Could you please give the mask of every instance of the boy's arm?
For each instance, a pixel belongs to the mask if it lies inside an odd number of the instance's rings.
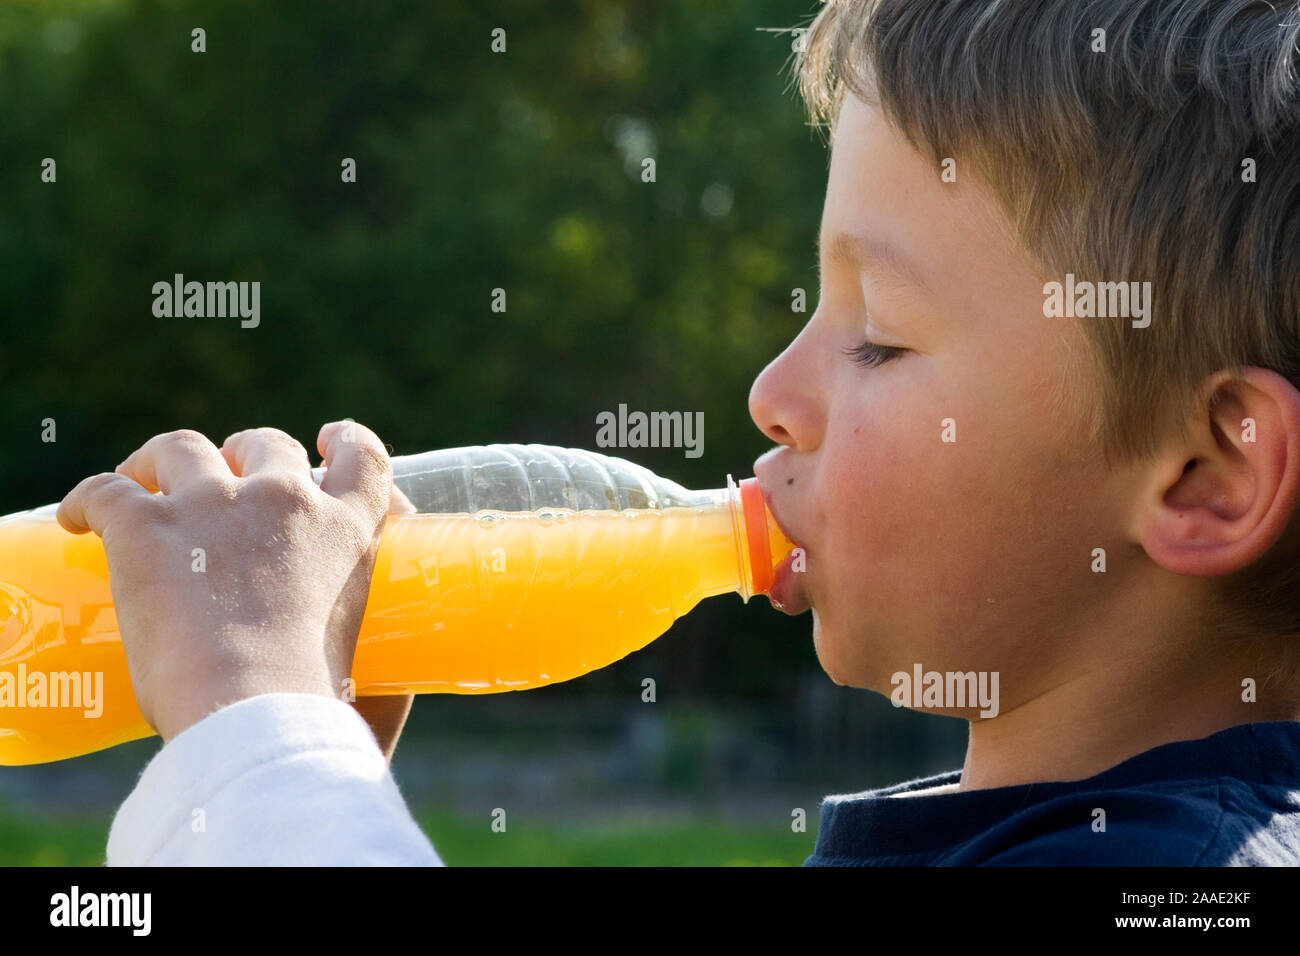
[[[108,866],[388,865],[423,866],[443,863],[410,814],[366,723],[344,702],[313,694],[275,693],[245,699],[213,713],[176,736],[155,756],[114,819],[108,842]]]

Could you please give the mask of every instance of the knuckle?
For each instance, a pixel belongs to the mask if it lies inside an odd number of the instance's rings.
[[[234,501],[236,480],[218,478],[214,480],[202,482],[187,490],[187,507],[202,512],[228,507]],[[169,504],[177,496],[165,496],[164,501]]]
[[[305,460],[308,458],[305,447],[293,436],[279,429],[271,427],[258,427],[239,434],[244,436],[245,440],[283,447]]]
[[[114,472],[103,472],[89,477],[82,482],[78,490],[80,495],[88,499],[104,497],[124,490],[134,483],[132,479]]]
[[[292,436],[284,432],[268,428],[266,438],[284,446],[303,459],[307,459],[307,453],[305,447],[296,439]]]
[[[359,433],[356,445],[357,451],[369,459],[368,463],[372,470],[382,475],[391,471],[391,460],[386,448],[372,432]]]
[[[206,444],[209,440],[201,433],[192,429],[177,429],[159,436],[160,440],[164,441],[187,444]]]
[[[300,513],[312,511],[316,506],[317,489],[299,476],[286,472],[263,472],[245,478],[240,492],[256,502],[287,512]]]
[[[246,433],[249,437],[261,440],[274,441],[295,445],[299,445],[296,439],[287,433],[279,429],[268,426],[264,426],[248,430]]]
[[[123,502],[126,518],[131,527],[145,530],[159,530],[172,524],[176,516],[175,503],[164,496],[149,496],[149,499],[129,498]]]
[[[375,464],[377,470],[381,475],[387,473],[391,472],[391,459],[385,447],[376,440],[372,446],[368,444],[365,448],[366,453],[371,456]]]
[[[129,524],[146,523],[152,524],[164,520],[166,516],[160,506],[162,496],[139,496],[126,493],[136,484],[133,480],[118,473],[102,472],[84,479],[74,492],[88,507],[92,501],[96,507],[110,506],[116,518],[120,517]]]
[[[84,494],[97,494],[110,487],[116,486],[122,481],[130,481],[125,476],[112,472],[102,472],[84,479],[79,487]]]

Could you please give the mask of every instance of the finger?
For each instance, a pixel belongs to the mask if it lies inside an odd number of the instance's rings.
[[[112,473],[102,473],[85,478],[62,500],[56,512],[58,523],[67,531],[78,535],[92,530],[102,537],[108,524],[123,513],[124,508],[154,502],[153,496],[134,480],[123,475]]]
[[[398,486],[394,482],[392,489],[388,514],[395,514],[416,513],[417,510],[414,505]]]
[[[324,425],[318,435],[317,447],[324,460],[326,470],[320,486],[323,491],[349,504],[377,525],[387,512],[391,502],[392,474],[391,463],[386,447],[370,429],[349,420]]]
[[[261,472],[281,471],[310,476],[311,468],[306,449],[293,437],[278,429],[264,427],[237,432],[226,438],[219,450],[233,473],[239,477]]]
[[[230,478],[232,473],[225,460],[212,442],[197,431],[182,429],[153,437],[121,463],[115,471],[132,479],[151,491],[161,490],[165,494],[171,494],[204,481],[224,481]]]

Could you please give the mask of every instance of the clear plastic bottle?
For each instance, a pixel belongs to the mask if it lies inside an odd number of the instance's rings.
[[[710,491],[690,491],[628,461],[583,451],[536,445],[498,445],[444,450],[393,458],[394,479],[418,513],[388,516],[382,533],[352,672],[356,695],[439,692],[484,693],[526,689],[567,680],[612,663],[651,642],[706,596],[738,591],[745,600],[770,588],[774,569],[793,548],[772,519],[755,478]],[[134,701],[110,592],[106,559],[99,536],[67,534],[55,521],[56,504],[0,519],[0,765],[36,763],[76,756],[153,734]]]

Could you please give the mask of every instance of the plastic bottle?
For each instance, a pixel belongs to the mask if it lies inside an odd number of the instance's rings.
[[[356,695],[439,692],[484,693],[526,689],[567,680],[612,663],[649,643],[706,596],[738,591],[745,600],[770,588],[774,569],[793,547],[773,521],[754,478],[711,491],[689,491],[625,460],[582,451],[534,445],[499,445],[445,450],[393,458],[394,480],[419,513],[387,516],[351,673]],[[51,505],[0,519],[0,765],[36,763],[76,756],[153,734],[135,704],[111,598],[106,558],[97,534],[71,535],[58,525]]]

